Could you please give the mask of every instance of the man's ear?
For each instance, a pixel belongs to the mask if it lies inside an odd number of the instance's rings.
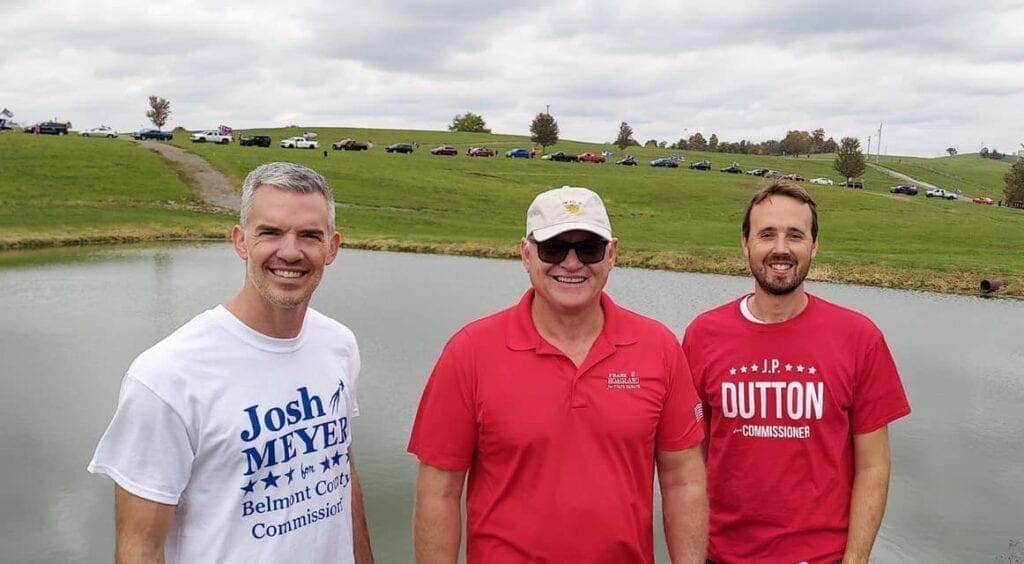
[[[525,269],[529,272],[530,243],[527,237],[523,237],[521,240],[521,248],[520,246],[521,259]]]
[[[340,247],[341,237],[339,232],[335,231],[328,241],[328,253],[325,261],[325,265],[330,265],[336,258]]]
[[[749,260],[749,252],[748,248],[747,243],[748,240],[746,236],[741,235],[741,246],[743,250],[744,256],[746,258]]]
[[[240,225],[235,225],[232,230],[231,235],[233,246],[236,253],[241,259],[246,260],[249,258],[245,244],[245,233],[243,229]]]

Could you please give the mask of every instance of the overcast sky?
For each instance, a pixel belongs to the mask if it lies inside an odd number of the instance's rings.
[[[21,124],[56,118],[71,120],[78,130],[104,124],[126,131],[146,126],[147,96],[154,94],[172,101],[171,128],[322,126],[445,129],[457,113],[478,112],[494,132],[527,135],[532,118],[549,106],[564,139],[607,143],[615,138],[620,121],[631,123],[637,140],[674,141],[698,131],[725,141],[781,139],[788,130],[824,128],[828,137],[854,136],[877,150],[877,128],[882,124],[882,152],[887,154],[940,156],[948,146],[972,153],[984,146],[1011,153],[1024,141],[1024,3],[1017,1],[734,1],[702,2],[554,1],[262,2],[216,2],[167,0],[147,2],[0,0],[0,106],[9,108]]]

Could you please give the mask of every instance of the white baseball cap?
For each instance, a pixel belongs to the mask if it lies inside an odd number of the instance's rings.
[[[586,188],[564,186],[541,193],[534,199],[527,212],[526,232],[537,241],[544,241],[567,231],[580,230],[591,232],[609,241],[613,238],[609,219],[603,202],[598,194]]]

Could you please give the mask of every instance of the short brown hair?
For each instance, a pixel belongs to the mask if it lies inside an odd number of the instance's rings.
[[[812,224],[811,228],[812,240],[816,242],[818,230],[818,220],[816,204],[804,188],[787,182],[775,181],[760,188],[746,207],[742,224],[742,232],[744,239],[749,238],[750,228],[750,216],[752,208],[773,195],[778,195],[792,198],[808,205],[812,215]]]

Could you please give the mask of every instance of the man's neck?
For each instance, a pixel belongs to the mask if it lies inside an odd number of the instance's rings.
[[[599,301],[579,311],[560,311],[552,308],[542,299],[535,296],[531,305],[531,313],[534,326],[543,338],[563,352],[578,366],[582,365],[591,347],[603,328],[604,322],[604,313]]]
[[[287,339],[297,337],[301,331],[308,304],[304,304],[293,308],[285,308],[274,306],[261,299],[253,299],[244,290],[224,304],[226,309],[244,324],[255,331],[272,338]]]
[[[748,298],[747,303],[750,312],[758,319],[766,323],[780,323],[793,318],[800,314],[807,306],[809,299],[802,286],[787,294],[781,295],[770,294],[759,287],[755,287],[755,293]]]

